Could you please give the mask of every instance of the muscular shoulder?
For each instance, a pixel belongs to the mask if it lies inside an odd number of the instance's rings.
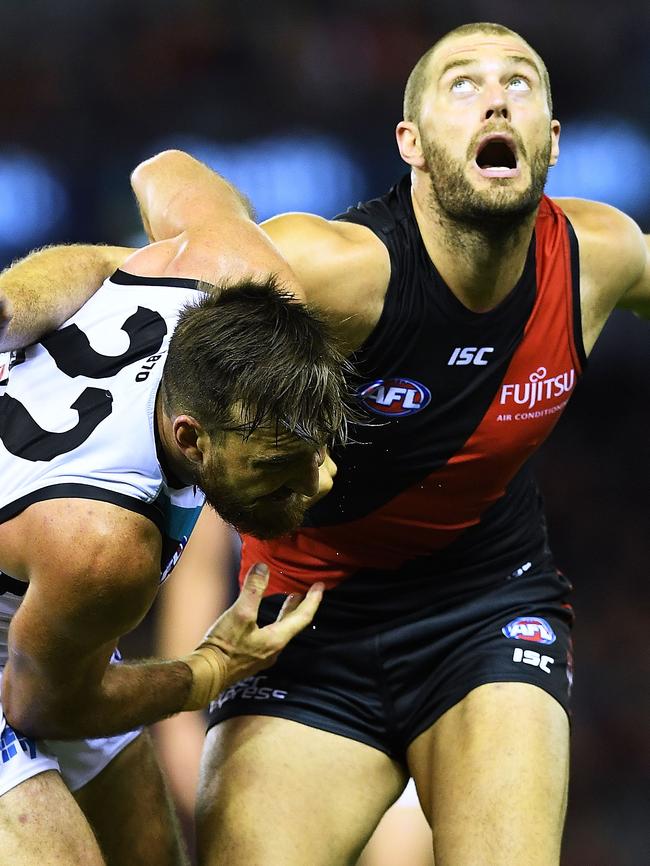
[[[581,297],[583,316],[583,334],[588,352],[613,308],[631,294],[644,278],[648,261],[648,253],[643,234],[637,224],[628,216],[614,207],[600,203],[581,199],[557,199],[557,203],[567,215],[576,232],[580,251]]]
[[[8,538],[23,539],[20,551],[14,553],[14,575],[30,581],[30,594],[39,596],[39,609],[54,605],[62,622],[69,616],[76,629],[96,631],[106,639],[124,633],[134,627],[150,606],[157,588],[160,571],[161,536],[151,521],[132,511],[106,503],[92,500],[60,499],[36,503],[2,527],[10,530]],[[27,537],[31,543],[23,544]]]
[[[362,342],[378,321],[390,276],[390,259],[386,247],[370,229],[356,224],[328,220],[309,214],[292,213],[278,216],[261,225],[292,267],[306,295],[307,301],[338,329],[346,344],[353,348]]]

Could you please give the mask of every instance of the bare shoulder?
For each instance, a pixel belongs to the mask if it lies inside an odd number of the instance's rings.
[[[364,226],[343,221],[327,220],[316,215],[301,213],[288,213],[273,218],[263,223],[262,227],[287,259],[310,293],[331,294],[333,300],[341,295],[332,284],[332,276],[340,277],[349,274],[345,282],[353,288],[364,282],[366,287],[388,281],[390,266],[388,252],[385,246],[371,230]]]
[[[311,214],[289,213],[274,218],[261,225],[289,263],[296,275],[310,304],[341,330],[346,341],[353,344],[361,342],[378,321],[390,276],[390,258],[386,247],[368,227],[342,221],[331,221]]]
[[[62,499],[35,503],[0,528],[10,527],[25,547],[22,577],[30,582],[23,600],[12,618],[8,638],[8,659],[3,699],[6,714],[19,726],[29,728],[40,715],[64,718],[70,710],[65,695],[88,697],[101,683],[105,668],[120,637],[135,627],[148,611],[155,596],[161,545],[157,529],[141,515],[96,500]]]
[[[70,626],[92,643],[109,639],[132,629],[146,612],[155,596],[160,572],[161,536],[154,523],[138,513],[100,501],[76,499],[55,499],[36,503],[2,526],[3,568],[18,578],[29,581],[31,601],[39,600],[34,607],[45,611],[53,604],[60,622],[69,621]],[[16,541],[13,551],[11,539]]]
[[[627,306],[640,312],[647,306],[650,281],[648,246],[640,227],[626,214],[609,205],[581,199],[557,199],[556,203],[562,208],[574,227],[579,242],[580,270],[580,287],[583,337],[586,353],[590,352],[608,317],[616,306]]]

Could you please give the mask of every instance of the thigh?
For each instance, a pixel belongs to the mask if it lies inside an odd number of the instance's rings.
[[[147,866],[184,866],[188,863],[174,809],[148,733],[144,732],[118,753],[102,771],[74,795],[94,830],[106,858],[107,866]]]
[[[565,710],[551,695],[535,685],[519,682],[498,682],[479,686],[449,710],[411,744],[408,751],[408,762],[433,830],[435,866],[493,866],[497,863],[524,862],[529,866],[552,866],[558,864],[568,785],[569,725]]]
[[[0,796],[0,848],[2,863],[19,866],[105,866],[98,844],[84,816],[56,770],[48,770],[27,779]]]
[[[404,769],[384,753],[363,743],[287,719],[250,715],[232,718],[212,728],[208,735],[201,771],[197,812],[198,849],[200,866],[353,866],[383,813],[398,796],[407,780]]]

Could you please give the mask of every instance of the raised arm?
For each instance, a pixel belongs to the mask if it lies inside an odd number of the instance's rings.
[[[158,587],[161,542],[157,529],[144,517],[109,504],[84,500],[56,500],[36,504],[11,521],[12,530],[1,550],[3,571],[31,583],[9,629],[8,658],[3,677],[3,712],[10,723],[26,735],[38,738],[61,739],[107,736],[148,724],[185,709],[205,707],[224,687],[271,664],[290,638],[309,623],[319,603],[322,587],[318,586],[304,600],[290,599],[280,621],[260,629],[256,626],[257,611],[269,574],[258,568],[251,571],[235,604],[218,619],[198,648],[182,658],[133,664],[108,664],[119,637],[136,626],[149,609]],[[32,538],[28,562],[20,539]]]
[[[227,276],[233,277],[275,271],[292,290],[333,325],[345,347],[350,350],[357,348],[374,326],[381,312],[390,274],[390,261],[386,247],[372,231],[363,226],[337,221],[329,221],[310,214],[285,214],[263,223],[263,234],[252,220],[250,206],[244,197],[222,177],[184,152],[172,150],[164,152],[141,164],[132,174],[132,185],[140,207],[143,222],[153,243],[151,251],[175,238],[178,254],[171,258],[169,273],[197,276],[215,283]],[[139,260],[149,269],[142,252]]]
[[[156,255],[156,247],[164,251],[166,241],[172,254],[164,268],[165,275],[189,276],[217,284],[253,276],[265,277],[274,272],[283,285],[299,296],[300,292],[293,273],[269,239],[254,222],[249,203],[232,185],[205,165],[183,152],[171,150],[163,152],[139,165],[132,174],[131,180],[145,227],[153,244],[150,250]],[[150,269],[145,250],[137,256],[135,266]]]
[[[44,333],[57,327],[69,318],[123,262],[132,250],[120,247],[81,245],[50,246],[34,252],[15,262],[0,274],[0,351],[8,351],[23,347],[39,339]]]

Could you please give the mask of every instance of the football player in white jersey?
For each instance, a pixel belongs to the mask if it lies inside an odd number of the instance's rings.
[[[303,597],[289,597],[277,622],[259,630],[255,616],[268,576],[264,565],[252,567],[236,604],[218,619],[196,651],[181,659],[120,663],[115,654],[118,638],[139,624],[186,542],[205,496],[233,524],[264,537],[285,532],[299,523],[312,496],[317,495],[325,445],[345,428],[344,362],[321,325],[295,297],[299,293],[292,273],[252,219],[241,197],[223,181],[220,221],[205,220],[199,209],[181,225],[169,218],[169,239],[133,253],[90,300],[59,329],[23,351],[0,355],[0,658],[0,859],[15,866],[126,866],[134,863],[177,866],[186,862],[165,789],[144,725],[181,711],[203,707],[226,686],[270,664],[289,639],[311,621],[323,593],[320,583]],[[0,277],[0,336],[3,350],[19,346],[24,320],[11,318],[11,290],[41,266],[43,279],[56,252],[45,250],[32,259],[31,270],[19,264]],[[124,255],[110,247],[95,249],[90,267],[87,247],[67,250],[70,285],[102,267],[108,277]],[[134,186],[146,196],[147,162],[134,173]],[[201,281],[229,286],[220,293],[202,294]],[[27,315],[47,328],[36,298]]]

